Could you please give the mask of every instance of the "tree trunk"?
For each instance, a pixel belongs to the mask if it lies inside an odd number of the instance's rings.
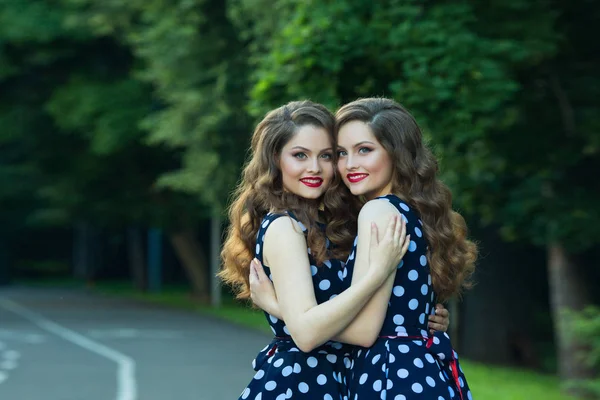
[[[88,276],[89,246],[88,234],[89,228],[88,224],[85,222],[77,222],[74,227],[73,232],[73,274],[76,279],[86,280]]]
[[[585,366],[577,354],[584,349],[570,336],[571,318],[565,311],[579,311],[590,302],[585,279],[578,269],[576,263],[569,256],[566,251],[560,243],[554,243],[547,246],[548,258],[548,273],[550,292],[550,301],[554,327],[559,376],[563,382],[590,377],[591,372]]]
[[[127,231],[127,241],[128,263],[134,287],[139,290],[145,291],[147,288],[145,275],[144,247],[142,231],[139,227],[130,227]]]
[[[200,301],[208,303],[210,299],[210,290],[208,276],[208,264],[206,255],[200,245],[197,241],[193,230],[188,228],[177,232],[170,233],[170,240],[180,261],[186,272],[191,282],[195,297]]]
[[[73,276],[77,279],[84,280],[88,286],[93,286],[98,273],[104,268],[104,261],[105,245],[101,230],[84,221],[80,221],[74,225],[73,234]]]

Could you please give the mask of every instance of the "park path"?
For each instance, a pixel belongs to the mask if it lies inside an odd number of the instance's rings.
[[[0,288],[0,399],[7,400],[235,400],[252,377],[251,360],[269,341],[268,335],[194,313],[164,308],[144,303],[90,293],[83,290],[12,287]]]

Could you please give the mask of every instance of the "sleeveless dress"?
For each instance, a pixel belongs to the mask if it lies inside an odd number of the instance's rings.
[[[416,212],[395,195],[388,195],[377,198],[387,200],[399,210],[407,224],[407,233],[412,235],[408,251],[398,266],[388,307],[380,335],[372,347],[368,348],[354,347],[348,381],[350,400],[388,399],[393,400],[409,400],[424,399],[447,400],[454,399],[471,400],[472,396],[465,377],[458,363],[458,355],[453,349],[448,335],[444,332],[437,332],[433,335],[429,335],[427,326],[428,314],[434,314],[435,300],[426,252],[428,245],[422,231],[422,223]],[[355,242],[354,248],[347,263],[350,277],[354,267]]]
[[[338,342],[330,341],[307,353],[302,352],[294,343],[284,322],[265,312],[266,318],[275,336],[271,343],[259,352],[252,364],[256,373],[250,383],[241,394],[239,399],[260,400],[309,399],[348,400],[347,377],[351,362],[351,347]],[[317,268],[309,247],[308,252],[316,301],[320,304],[336,296],[343,290],[344,280],[348,273],[344,263],[338,260],[329,260]],[[286,214],[269,213],[263,218],[257,237],[255,255],[263,264],[266,273],[271,280],[270,268],[263,263],[263,246],[264,236],[271,222],[280,217],[288,216],[296,220],[306,235],[306,227],[290,212]]]

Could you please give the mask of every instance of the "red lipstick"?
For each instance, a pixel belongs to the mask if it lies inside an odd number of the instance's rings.
[[[361,181],[367,177],[368,175],[369,174],[361,173],[353,173],[351,174],[347,174],[347,178],[349,182],[353,183],[357,183]]]
[[[323,182],[323,179],[316,177],[308,177],[300,179],[301,182],[307,186],[313,188],[317,188],[321,186]]]

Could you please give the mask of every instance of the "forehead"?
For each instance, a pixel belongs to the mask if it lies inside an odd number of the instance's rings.
[[[284,147],[284,150],[298,146],[317,151],[332,147],[332,143],[331,138],[327,131],[324,128],[311,125],[305,125],[300,127],[290,140]]]
[[[377,141],[370,127],[365,123],[361,121],[352,121],[343,125],[339,128],[337,141],[339,145],[345,147],[351,146],[355,143],[363,141],[371,141],[377,144]]]

